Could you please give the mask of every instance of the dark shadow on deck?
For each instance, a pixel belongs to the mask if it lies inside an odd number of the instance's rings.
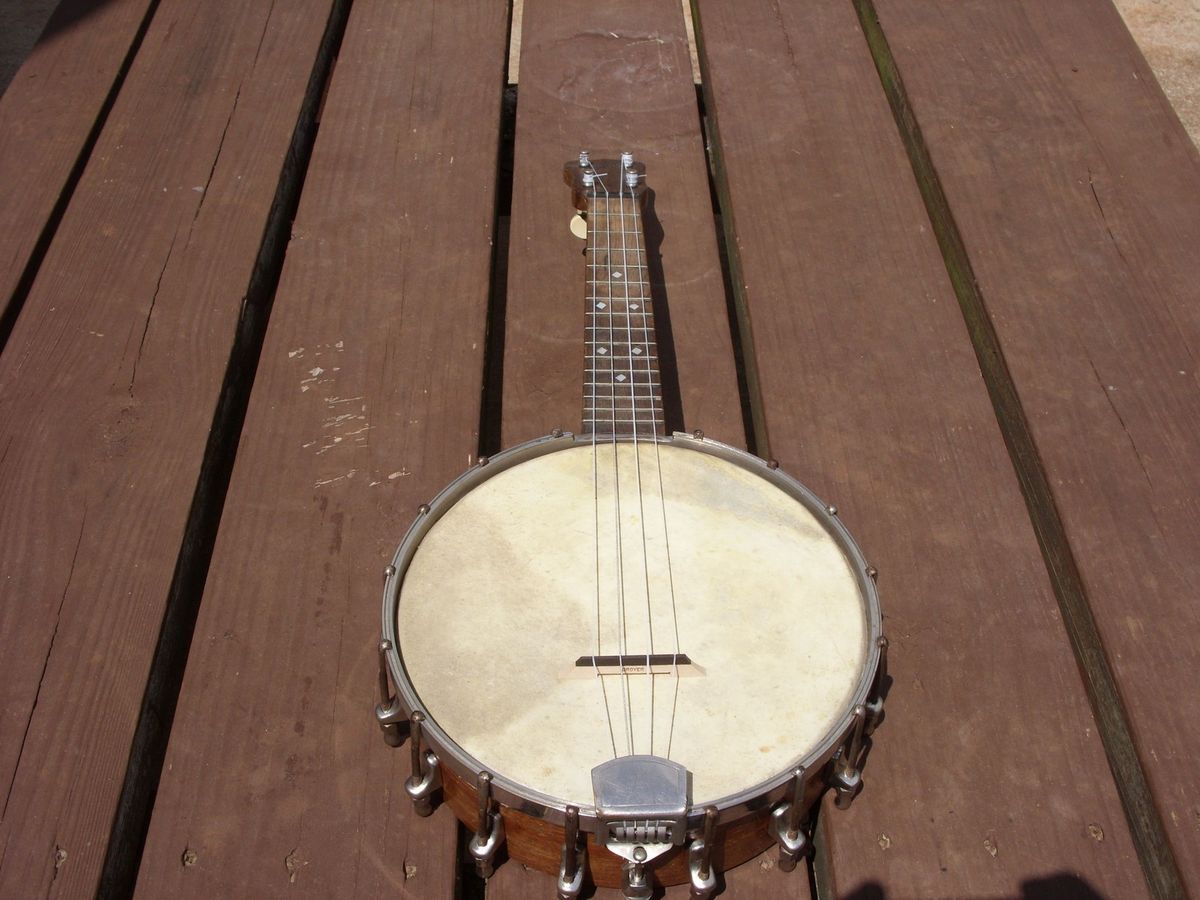
[[[1106,900],[1105,896],[1094,889],[1086,880],[1072,874],[1060,873],[1023,881],[1020,886],[1020,894],[1002,897],[980,896],[965,900]],[[888,900],[888,892],[877,882],[868,882],[841,896],[841,900]]]

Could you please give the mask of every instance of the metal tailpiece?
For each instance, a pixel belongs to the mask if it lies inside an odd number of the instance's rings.
[[[412,774],[405,784],[405,789],[413,802],[415,813],[424,817],[431,815],[433,810],[432,794],[441,787],[439,761],[435,753],[422,747],[422,726],[426,716],[418,710],[413,712],[410,718],[410,728],[412,763]]]
[[[584,875],[586,871],[586,840],[580,842],[579,825],[579,809],[574,806],[567,806],[564,841],[562,849],[557,892],[558,900],[576,900],[582,893]]]
[[[716,890],[717,884],[716,873],[712,866],[712,855],[715,844],[715,831],[718,815],[717,806],[708,806],[705,810],[705,817],[703,831],[700,837],[694,839],[689,850],[690,896],[696,900],[708,900]]]
[[[788,873],[794,870],[799,860],[807,853],[809,842],[804,814],[806,810],[804,802],[808,774],[803,766],[798,766],[793,772],[791,797],[782,802],[773,810],[769,824],[770,833],[779,845],[779,868]]]
[[[493,811],[491,793],[492,777],[487,771],[479,772],[477,783],[477,792],[479,803],[479,814],[477,827],[468,847],[471,856],[475,862],[477,873],[485,880],[491,877],[495,868],[494,861],[498,850],[504,840],[504,822],[499,810]]]
[[[653,891],[649,863],[675,846],[681,846],[687,839],[686,829],[689,777],[687,769],[678,763],[653,755],[632,755],[607,761],[591,770],[598,822],[597,841],[627,861],[623,866],[623,889],[626,900],[649,900]]]
[[[863,787],[860,760],[867,714],[865,705],[858,705],[854,711],[854,719],[849,740],[834,763],[834,772],[829,781],[836,793],[836,804],[839,809],[847,809]]]
[[[386,662],[386,653],[391,647],[391,642],[385,639],[379,644],[379,673],[378,677],[379,701],[375,708],[375,715],[383,734],[385,742],[390,746],[397,747],[401,745],[408,732],[408,721],[398,697],[393,695]]]

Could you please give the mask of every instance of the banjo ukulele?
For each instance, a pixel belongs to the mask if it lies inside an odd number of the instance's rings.
[[[523,864],[557,875],[559,898],[578,898],[586,883],[621,888],[628,900],[648,900],[656,885],[690,883],[692,897],[707,898],[717,890],[718,874],[778,843],[781,869],[789,872],[809,849],[812,810],[827,789],[844,809],[860,790],[868,737],[882,717],[887,659],[874,573],[832,508],[772,463],[696,433],[666,433],[642,219],[645,168],[628,154],[600,162],[583,153],[564,172],[587,223],[584,404],[580,434],[556,432],[479,461],[419,510],[385,574],[377,720],[389,745],[409,741],[413,771],[404,786],[419,815],[429,815],[438,794],[473,834],[468,848],[482,878],[491,876],[501,848]]]

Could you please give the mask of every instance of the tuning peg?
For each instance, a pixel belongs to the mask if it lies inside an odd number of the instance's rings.
[[[637,186],[638,180],[638,174],[633,171],[627,171],[625,175],[625,181],[627,185],[631,190]]]
[[[582,175],[582,181],[585,187],[590,187],[594,184],[594,173],[585,171]]]
[[[633,165],[634,159],[632,153],[628,152],[622,152],[620,158],[623,168],[628,169]]]
[[[589,153],[585,150],[581,150],[579,154],[579,165],[585,168],[589,166],[590,162]]]

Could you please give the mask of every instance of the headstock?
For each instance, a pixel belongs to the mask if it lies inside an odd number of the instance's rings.
[[[620,159],[591,160],[586,151],[581,151],[578,160],[567,163],[564,168],[564,180],[572,189],[573,201],[576,208],[585,211],[589,209],[590,201],[594,198],[606,198],[633,197],[640,205],[645,195],[645,165],[634,161],[631,153],[622,153]]]

